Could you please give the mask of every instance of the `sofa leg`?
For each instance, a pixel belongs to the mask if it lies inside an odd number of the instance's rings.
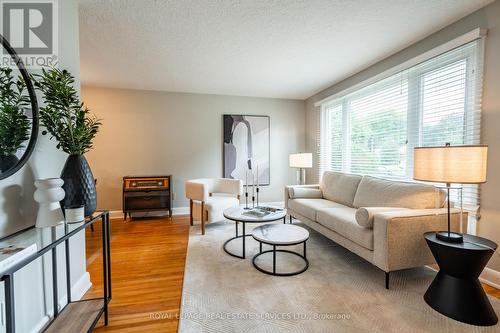
[[[388,289],[389,289],[390,276],[390,272],[385,272],[385,288]]]
[[[204,212],[204,201],[202,201],[201,204],[201,221],[202,235],[205,235],[205,229]]]
[[[191,198],[190,203],[190,224],[191,226],[195,225],[193,223],[193,201]]]

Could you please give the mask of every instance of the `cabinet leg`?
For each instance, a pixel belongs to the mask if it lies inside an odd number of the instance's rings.
[[[204,203],[202,200],[201,205],[201,221],[202,235],[205,235],[205,224],[204,207]]]
[[[193,200],[190,200],[190,225],[193,226]]]

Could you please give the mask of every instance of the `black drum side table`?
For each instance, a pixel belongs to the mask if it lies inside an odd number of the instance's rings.
[[[469,324],[483,326],[496,325],[498,319],[478,279],[482,271],[497,248],[497,244],[487,239],[467,234],[463,235],[464,243],[445,242],[436,238],[436,232],[429,232],[424,234],[425,239],[439,266],[440,270],[423,297],[428,305],[445,316]]]

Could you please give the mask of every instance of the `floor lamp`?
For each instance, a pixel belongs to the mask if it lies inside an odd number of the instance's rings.
[[[290,154],[289,157],[289,166],[292,168],[297,168],[297,184],[302,185],[306,184],[305,173],[305,169],[308,168],[312,168],[312,153],[299,153],[295,154]]]
[[[442,241],[460,243],[464,241],[461,233],[451,232],[450,197],[450,193],[451,183],[464,184],[477,184],[486,182],[487,156],[488,147],[485,145],[474,145],[452,146],[448,142],[445,146],[435,147],[417,147],[414,151],[414,174],[413,178],[417,180],[441,183],[445,183],[447,192],[448,226],[448,231],[439,231],[435,236]]]

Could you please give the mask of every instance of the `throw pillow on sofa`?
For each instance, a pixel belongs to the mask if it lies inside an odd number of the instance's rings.
[[[376,214],[401,210],[407,210],[406,208],[394,207],[361,207],[356,210],[355,215],[356,220],[359,225],[366,228],[373,228],[374,217]]]

